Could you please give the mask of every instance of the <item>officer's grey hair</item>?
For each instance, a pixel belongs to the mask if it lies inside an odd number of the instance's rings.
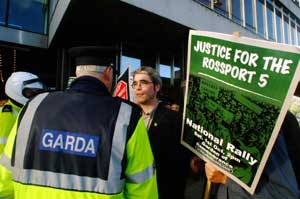
[[[160,75],[154,68],[147,66],[142,66],[142,67],[134,71],[133,76],[133,77],[137,74],[145,74],[149,75],[149,76],[151,80],[154,84],[155,85],[159,84],[162,89],[162,81]]]
[[[77,65],[76,68],[76,72],[93,72],[102,73],[106,70],[104,69],[108,66],[91,65]]]

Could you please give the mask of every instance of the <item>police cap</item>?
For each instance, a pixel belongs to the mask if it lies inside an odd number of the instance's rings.
[[[75,62],[75,65],[92,65],[105,66],[109,66],[114,67],[114,62],[117,50],[116,48],[108,46],[100,46],[102,47],[96,46],[83,46],[81,47],[74,47],[70,49],[68,51],[71,57],[73,57]]]

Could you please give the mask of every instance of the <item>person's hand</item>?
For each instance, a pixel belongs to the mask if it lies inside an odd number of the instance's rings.
[[[209,180],[214,183],[219,183],[226,184],[227,178],[227,176],[225,175],[220,171],[216,169],[213,165],[209,163],[205,163],[205,172],[208,180]]]
[[[202,170],[204,169],[204,161],[200,158],[196,156],[192,158],[190,164],[191,168],[194,173],[198,173]]]

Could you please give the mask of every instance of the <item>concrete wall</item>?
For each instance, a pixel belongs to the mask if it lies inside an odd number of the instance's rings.
[[[53,38],[54,37],[56,32],[67,9],[71,1],[72,0],[59,0],[58,2],[54,1],[52,2],[57,3],[56,7],[50,21],[49,26],[48,42],[48,46],[50,46],[51,43]]]
[[[121,0],[121,1],[132,5],[156,14],[191,28],[193,29],[218,32],[231,34],[233,32],[237,31],[241,33],[241,36],[245,36],[255,38],[259,38],[259,36],[249,31],[243,27],[222,16],[202,5],[192,0],[137,0]]]
[[[0,35],[1,41],[9,42],[18,44],[23,45],[38,47],[43,48],[47,48],[47,37],[48,36],[39,34],[15,29],[6,27],[1,27],[0,30]]]
[[[281,0],[280,2],[293,13],[298,17],[300,16],[300,7],[297,6],[293,1],[294,0]]]

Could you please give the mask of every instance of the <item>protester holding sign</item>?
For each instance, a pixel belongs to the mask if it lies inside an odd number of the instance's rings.
[[[186,126],[182,136],[182,144],[204,160],[219,170],[232,180],[251,194],[257,193],[256,188],[263,179],[259,178],[269,169],[264,169],[267,162],[273,160],[274,153],[269,157],[275,142],[275,151],[279,141],[276,139],[280,131],[290,135],[289,130],[280,129],[289,105],[292,96],[299,81],[300,74],[299,49],[291,46],[231,35],[195,30],[190,31],[188,52],[187,75],[184,112],[184,118],[183,122]],[[293,153],[288,150],[290,160],[294,162]],[[298,139],[285,139],[291,143]],[[214,180],[214,175],[207,175]],[[287,144],[288,146],[300,145],[296,144]],[[214,170],[207,166],[208,171]],[[291,151],[297,151],[294,147]]]
[[[218,170],[210,163],[206,163],[205,168],[206,174],[208,179],[215,183],[220,183],[217,196],[217,199],[245,199],[249,198],[256,199],[300,199],[300,168],[299,164],[300,160],[299,154],[300,150],[299,146],[297,151],[290,149],[290,144],[296,144],[294,143],[290,143],[293,135],[293,140],[300,137],[300,129],[295,118],[293,117],[291,113],[288,113],[284,121],[283,125],[273,148],[258,184],[254,195],[251,195],[247,192],[239,185],[230,179],[224,174]],[[296,146],[291,146],[295,149]]]
[[[144,110],[142,116],[148,129],[149,137],[154,157],[157,170],[157,179],[159,195],[159,199],[168,199],[175,198],[182,199],[184,192],[184,186],[185,172],[188,166],[188,164],[183,153],[184,148],[180,144],[181,116],[179,112],[173,111],[165,107],[165,105],[158,100],[157,95],[162,86],[162,81],[156,70],[150,67],[142,67],[133,73],[133,83],[132,85],[136,99],[136,103]]]

